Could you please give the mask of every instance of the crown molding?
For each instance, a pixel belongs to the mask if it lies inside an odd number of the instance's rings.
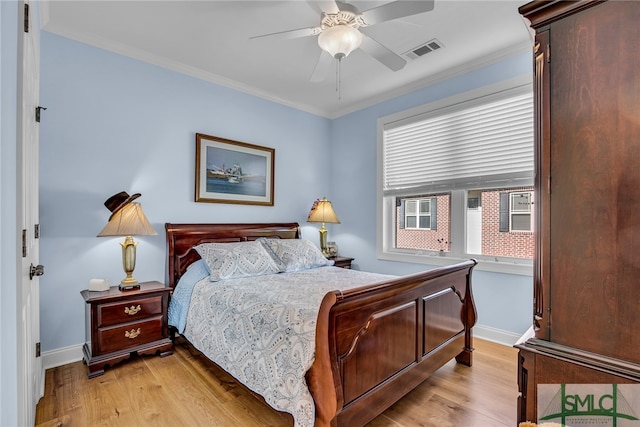
[[[341,109],[334,109],[328,111],[305,104],[296,103],[281,98],[234,80],[154,54],[103,38],[90,35],[85,33],[72,31],[52,24],[49,20],[49,3],[44,0],[41,17],[42,30],[51,33],[101,49],[137,60],[218,85],[245,93],[278,104],[332,120],[395,98],[423,89],[427,87],[499,62],[511,56],[531,50],[531,45],[527,43],[516,44],[492,54],[485,54],[460,65],[426,77],[420,81],[391,90]]]

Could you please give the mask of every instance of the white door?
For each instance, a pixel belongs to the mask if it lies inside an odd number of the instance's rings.
[[[19,229],[19,236],[22,265],[18,286],[19,319],[18,324],[18,426],[33,426],[35,421],[35,411],[37,403],[44,391],[44,377],[42,367],[42,360],[39,354],[40,331],[39,318],[39,272],[31,269],[39,267],[39,203],[38,185],[39,153],[39,131],[35,113],[39,102],[39,38],[36,20],[34,16],[23,19],[25,15],[34,15],[29,12],[29,1],[20,1],[21,24],[24,23],[24,30],[20,31],[18,53],[22,57],[18,59],[19,67],[18,101],[20,105],[18,115],[19,125],[17,170],[18,174],[17,209]]]

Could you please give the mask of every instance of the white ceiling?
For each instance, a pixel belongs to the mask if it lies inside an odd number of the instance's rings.
[[[527,1],[519,0],[483,1],[436,0],[433,11],[369,26],[371,36],[397,54],[402,54],[435,38],[443,44],[443,48],[409,62],[403,69],[393,72],[359,48],[342,61],[340,98],[336,90],[336,74],[333,66],[322,82],[311,82],[310,77],[321,52],[315,36],[295,39],[249,39],[254,36],[288,30],[318,26],[320,22],[320,9],[317,2],[300,0],[278,1],[152,1],[101,1],[91,0],[77,1],[43,0],[41,4],[42,28],[47,31],[252,94],[322,116],[333,118],[423,87],[438,81],[531,48],[531,36],[517,9]],[[349,1],[361,11],[383,4],[389,1]]]

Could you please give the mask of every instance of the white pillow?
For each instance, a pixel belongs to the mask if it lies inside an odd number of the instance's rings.
[[[284,271],[284,265],[273,258],[267,251],[261,243],[253,241],[245,242],[217,243],[207,243],[196,246],[195,249],[207,265],[210,271],[210,281],[216,281],[233,278],[257,276],[261,275],[279,273]]]
[[[324,257],[322,253],[314,244],[307,240],[303,239],[288,239],[266,238],[260,238],[256,240],[264,245],[284,266],[284,271],[289,272],[297,271],[335,264],[334,262]]]

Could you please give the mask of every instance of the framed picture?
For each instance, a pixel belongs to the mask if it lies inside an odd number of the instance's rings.
[[[208,135],[196,133],[196,157],[195,202],[243,204],[274,206],[274,175],[275,153],[274,149]]]

